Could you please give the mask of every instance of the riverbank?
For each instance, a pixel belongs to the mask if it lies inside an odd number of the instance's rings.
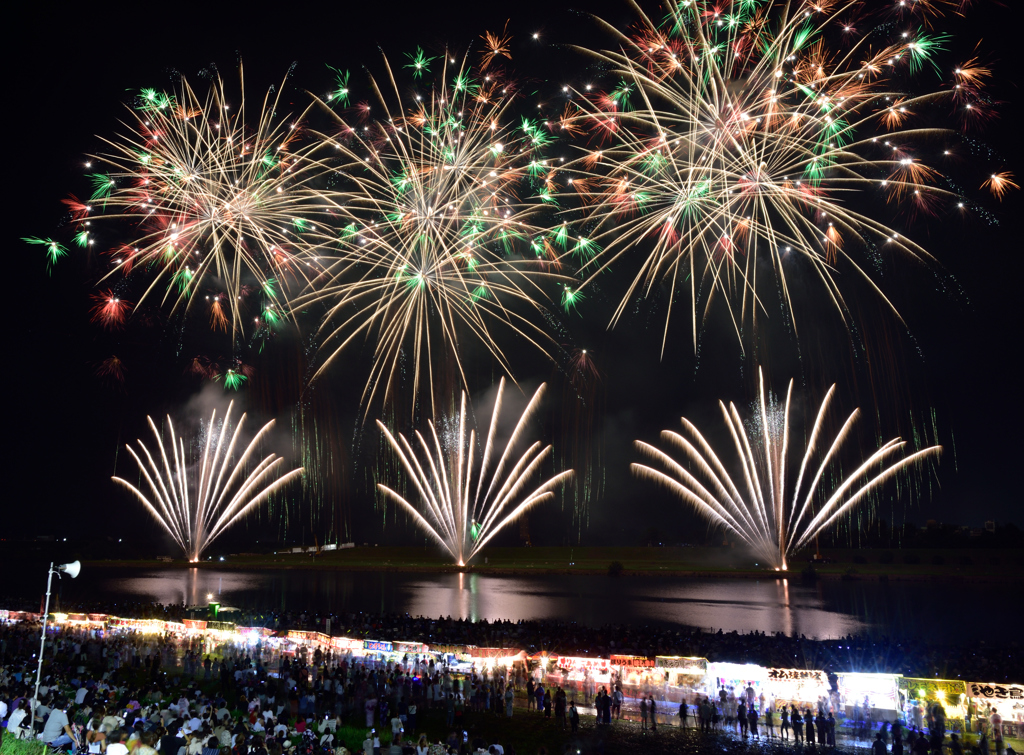
[[[371,572],[475,573],[506,576],[550,574],[610,575],[624,578],[639,577],[747,578],[752,579],[778,578],[784,574],[792,578],[811,578],[882,581],[1024,581],[1024,549],[960,550],[925,549],[888,551],[861,549],[822,550],[824,562],[809,564],[811,552],[793,560],[787,573],[780,573],[762,564],[741,551],[725,548],[691,547],[599,547],[489,548],[465,568],[454,565],[434,548],[357,546],[353,548],[315,553],[246,553],[218,556],[195,564],[183,560],[87,560],[88,568],[211,568],[250,571],[265,569],[305,569]],[[803,573],[810,567],[814,575]]]

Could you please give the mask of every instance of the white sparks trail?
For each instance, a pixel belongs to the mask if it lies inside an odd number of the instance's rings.
[[[786,480],[790,437],[790,410],[793,382],[789,383],[784,409],[768,408],[763,375],[759,370],[758,425],[746,430],[735,405],[719,403],[742,469],[742,482],[736,484],[706,439],[689,420],[682,418],[684,434],[664,430],[660,437],[696,469],[693,473],[668,453],[641,441],[635,442],[638,449],[663,469],[636,463],[630,465],[635,474],[665,486],[717,526],[721,525],[747,543],[777,570],[787,570],[789,557],[823,532],[898,473],[929,456],[939,456],[942,446],[934,445],[899,457],[907,443],[899,438],[890,439],[839,482],[823,502],[820,483],[827,468],[835,462],[860,411],[852,412],[825,452],[822,431],[836,387],[832,385],[820,407],[792,489]],[[805,488],[805,479],[818,455],[821,460]]]
[[[454,422],[458,429],[454,438],[439,434],[433,421],[428,422],[428,438],[416,430],[414,446],[403,434],[393,435],[380,420],[378,425],[408,474],[420,502],[419,508],[385,484],[378,484],[378,490],[410,513],[419,527],[440,543],[460,566],[464,566],[502,529],[532,507],[554,498],[554,490],[571,478],[573,470],[564,471],[550,478],[528,493],[522,494],[552,451],[552,445],[544,447],[535,440],[516,461],[512,454],[544,392],[544,383],[536,390],[504,448],[500,451],[494,447],[505,382],[503,377],[500,383],[479,469],[475,466],[476,430],[467,430],[466,394],[462,394],[460,410]]]
[[[134,459],[152,494],[152,499],[128,481],[115,476],[113,480],[129,490],[170,534],[192,562],[197,562],[206,548],[229,527],[279,489],[302,474],[302,467],[275,478],[284,459],[274,454],[266,456],[236,485],[259,443],[275,424],[270,421],[258,432],[236,462],[232,456],[240,437],[246,417],[244,412],[228,438],[233,401],[230,403],[219,431],[215,430],[216,410],[211,415],[208,434],[197,470],[191,471],[184,440],[176,434],[171,419],[167,417],[171,456],[169,460],[163,436],[151,418],[147,417],[159,450],[159,461],[141,441],[137,441],[141,455],[129,445],[125,446]]]

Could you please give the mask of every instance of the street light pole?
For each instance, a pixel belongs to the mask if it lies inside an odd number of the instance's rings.
[[[41,674],[44,657],[47,624],[52,582],[52,576],[57,573],[59,579],[61,572],[69,574],[73,580],[77,577],[81,569],[80,560],[60,565],[55,568],[52,561],[48,571],[47,588],[44,611],[42,618],[42,625],[41,640],[37,670],[34,693],[31,706],[30,732],[34,734],[34,726],[37,708],[39,703],[38,696],[41,683]]]
[[[54,573],[54,564],[51,562],[48,572],[47,587],[44,612],[42,618],[42,631],[34,693],[32,703],[30,731],[34,736],[34,728],[36,709],[38,705],[38,698],[44,654],[49,603],[51,593],[52,577]]]

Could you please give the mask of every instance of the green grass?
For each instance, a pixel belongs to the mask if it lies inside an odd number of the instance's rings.
[[[774,572],[740,549],[713,547],[517,547],[485,549],[469,567],[473,572],[502,574],[559,573],[608,574],[610,564],[621,563],[623,576],[634,574],[652,575],[773,576]],[[948,576],[965,577],[1004,577],[1024,571],[1024,550],[960,550],[938,549],[901,550],[867,549],[825,549],[822,554],[835,562],[814,567],[822,576],[837,577],[848,575],[877,579],[883,574],[893,579],[908,578],[913,579]],[[269,553],[232,555],[221,561],[203,562],[210,568],[244,569],[275,568],[307,568],[353,570],[441,571],[458,569],[434,547],[359,546],[355,548],[318,554]],[[161,562],[110,562],[90,562],[89,566],[167,566]],[[808,552],[794,558],[790,565],[792,571],[801,571],[812,554]],[[183,560],[172,565],[186,566]]]
[[[48,750],[45,744],[36,740],[18,740],[11,736],[7,736],[5,732],[2,743],[0,743],[0,755],[44,755]]]

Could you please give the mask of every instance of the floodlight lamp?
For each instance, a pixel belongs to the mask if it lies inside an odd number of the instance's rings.
[[[81,562],[78,560],[70,563],[59,565],[57,568],[58,571],[68,574],[73,579],[79,575],[81,570]]]

